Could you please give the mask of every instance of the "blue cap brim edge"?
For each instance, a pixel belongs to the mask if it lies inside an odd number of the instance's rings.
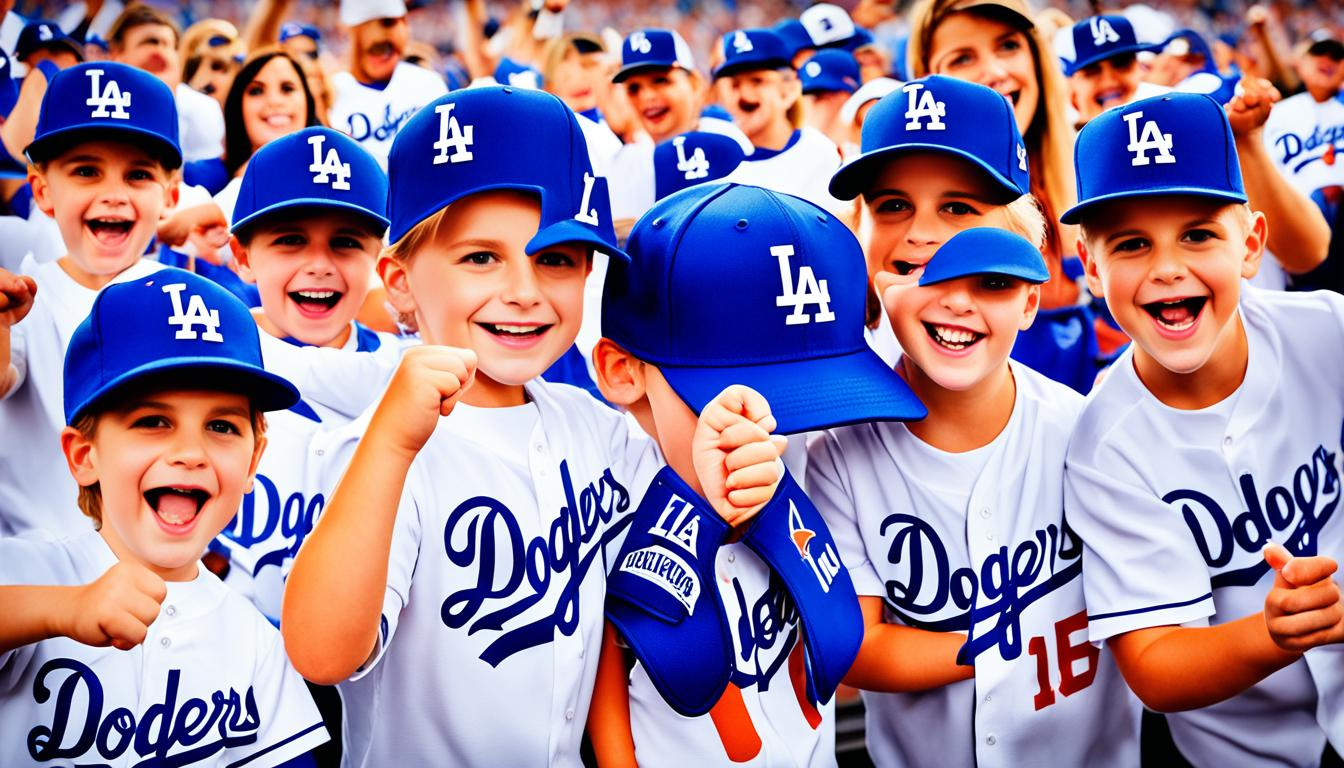
[[[952,155],[969,161],[989,174],[991,178],[1015,199],[1028,192],[1003,176],[977,156],[963,150],[937,144],[912,143],[879,148],[859,155],[835,172],[828,187],[830,194],[840,200],[853,200],[864,192],[859,186],[859,180],[870,175],[871,167],[881,160],[886,160],[898,153],[916,151],[934,151]]]
[[[1066,59],[1061,59],[1065,75],[1070,77],[1078,71],[1094,63],[1126,53],[1151,52],[1160,51],[1163,46],[1159,44],[1145,44],[1137,43],[1133,45],[1119,47],[1100,52],[1080,61],[1071,62]]]
[[[79,134],[84,133],[89,135],[82,141],[97,141],[101,140],[124,141],[141,146],[145,144],[152,144],[165,151],[166,157],[176,163],[168,169],[175,170],[182,166],[183,158],[180,146],[174,145],[158,133],[131,125],[112,125],[101,123],[96,125],[84,124],[68,126],[47,133],[29,143],[24,149],[25,156],[32,162],[42,162],[54,159],[50,156],[43,156],[43,150],[69,142],[80,143]]]
[[[92,407],[112,393],[141,379],[164,373],[194,371],[234,374],[253,384],[246,393],[256,409],[263,411],[285,410],[300,401],[300,394],[291,382],[264,369],[243,362],[214,357],[187,356],[161,359],[147,363],[125,372],[102,385],[67,415],[67,423],[72,424]]]
[[[378,224],[383,231],[378,234],[383,234],[390,224],[387,218],[357,204],[325,198],[293,198],[266,206],[233,223],[230,228],[230,232],[236,234],[249,225],[268,215],[295,208],[322,208],[347,211],[358,214]]]
[[[1224,200],[1230,203],[1248,203],[1246,195],[1220,190],[1201,187],[1173,187],[1169,188],[1127,190],[1094,197],[1079,203],[1064,212],[1060,217],[1060,222],[1066,224],[1078,224],[1082,213],[1088,209],[1100,204],[1112,201],[1138,197],[1178,196],[1179,195],[1201,197]]]

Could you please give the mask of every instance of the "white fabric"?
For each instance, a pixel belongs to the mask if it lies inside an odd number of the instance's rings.
[[[1260,554],[1265,539],[1291,543],[1304,533],[1320,552],[1339,557],[1344,526],[1340,521],[1340,426],[1344,421],[1344,395],[1337,384],[1344,374],[1344,358],[1322,351],[1344,348],[1344,297],[1328,292],[1285,294],[1243,286],[1240,310],[1250,347],[1247,373],[1229,410],[1180,411],[1162,404],[1144,387],[1134,370],[1132,350],[1123,354],[1088,400],[1068,451],[1065,512],[1085,544],[1083,577],[1093,642],[1155,626],[1219,624],[1260,612],[1274,577]],[[1344,747],[1340,646],[1309,651],[1304,660],[1279,671],[1241,695],[1202,710],[1168,715],[1172,736],[1183,754],[1196,765],[1318,766],[1327,732],[1336,747]]]
[[[242,177],[234,177],[212,198],[214,203],[218,206],[224,218],[232,226],[233,217],[241,187]]]
[[[107,42],[112,24],[125,8],[125,3],[121,0],[104,0],[99,10],[94,16],[87,28],[87,35],[96,35]],[[56,18],[57,25],[65,32],[70,33],[82,22],[87,12],[87,3],[81,1],[73,3],[65,8]]]
[[[224,117],[219,102],[212,97],[194,89],[184,83],[179,83],[174,91],[179,121],[179,142],[186,162],[218,158],[222,156],[225,131]]]
[[[860,595],[883,597],[887,621],[935,631],[968,632],[987,644],[974,659],[975,678],[921,693],[865,693],[867,747],[876,764],[886,766],[1137,766],[1139,702],[1130,695],[1109,654],[1088,644],[1078,541],[1064,525],[1063,480],[1064,454],[1082,399],[1078,394],[1018,364],[1010,363],[1018,387],[1013,413],[1003,432],[985,447],[962,455],[947,454],[924,443],[900,423],[861,424],[832,431],[811,445],[807,491],[824,516]],[[1049,681],[1039,676],[1044,663]]]
[[[396,133],[421,107],[448,93],[446,83],[439,75],[429,70],[404,62],[399,62],[386,86],[381,90],[364,85],[348,72],[339,72],[331,77],[332,101],[328,116],[331,127],[348,134],[358,142],[386,168],[388,155]]]
[[[1304,92],[1285,99],[1274,106],[1266,122],[1263,133],[1266,146],[1275,163],[1294,188],[1309,198],[1319,190],[1332,188],[1335,195],[1344,184],[1344,156],[1327,163],[1325,156],[1327,148],[1332,145],[1340,152],[1344,152],[1344,103],[1335,97],[1318,104],[1309,93]]]
[[[576,766],[601,647],[606,560],[616,554],[623,531],[661,460],[651,441],[620,414],[572,386],[534,382],[526,387],[533,404],[513,409],[477,409],[459,403],[450,416],[443,418],[412,466],[404,488],[391,546],[380,646],[370,664],[341,686],[346,708],[345,766],[384,765],[389,754],[405,765]],[[368,414],[341,429],[314,439],[314,452],[324,451],[327,464],[319,470],[325,489],[335,485],[368,422]]]
[[[353,27],[368,21],[385,18],[401,18],[407,14],[407,9],[404,0],[340,0],[339,19],[341,25],[347,27]]]
[[[841,164],[840,151],[834,143],[822,133],[810,127],[801,128],[798,140],[790,147],[768,159],[755,160],[750,156],[723,180],[753,185],[803,198],[840,216],[846,216],[852,209],[852,203],[838,200],[829,194],[829,181]]]
[[[61,267],[59,261],[38,264],[29,257],[18,271],[36,279],[38,289],[31,312],[11,330],[11,361],[20,378],[0,404],[0,434],[11,437],[0,441],[0,537],[37,529],[66,534],[90,530],[92,523],[75,505],[79,489],[70,474],[58,440],[65,423],[63,399],[63,374],[65,353],[74,330],[88,316],[98,292],[76,283]],[[123,282],[148,275],[160,269],[159,263],[141,259],[112,281]]]
[[[194,581],[168,583],[166,596],[144,642],[129,651],[86,646],[64,637],[40,641],[0,656],[0,763],[10,766],[65,764],[129,766],[148,762],[200,766],[242,765],[273,766],[306,753],[329,739],[307,688],[287,659],[279,633],[248,604],[202,567]],[[74,586],[91,583],[117,562],[101,536],[91,530],[59,540],[23,537],[0,539],[0,583]]]

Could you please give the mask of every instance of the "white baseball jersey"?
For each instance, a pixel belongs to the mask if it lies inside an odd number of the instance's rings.
[[[612,159],[608,179],[613,220],[638,219],[656,202],[656,176],[654,158],[656,143],[644,135],[640,140],[622,146]],[[729,136],[739,143],[747,154],[751,154],[754,149],[745,136],[733,123],[710,117],[701,117],[694,130]]]
[[[437,73],[402,61],[397,65],[389,82],[381,89],[362,84],[349,72],[343,71],[331,76],[332,103],[328,114],[330,127],[346,133],[358,142],[385,167],[393,140],[400,129],[421,107],[448,93],[446,83]]]
[[[1243,382],[1234,395],[1204,410],[1176,410],[1161,403],[1144,387],[1134,370],[1132,350],[1122,355],[1087,401],[1068,452],[1065,488],[1067,518],[1084,542],[1083,581],[1093,642],[1147,627],[1216,625],[1261,612],[1274,575],[1262,558],[1263,543],[1274,539],[1298,553],[1318,551],[1339,558],[1344,522],[1339,521],[1341,425],[1344,421],[1344,357],[1322,352],[1344,348],[1344,298],[1333,293],[1283,294],[1243,286],[1240,309],[1249,345],[1249,365]],[[1194,765],[1316,766],[1328,735],[1336,747],[1344,747],[1340,646],[1309,651],[1304,659],[1279,671],[1241,695],[1202,710],[1167,715],[1176,745]]]
[[[1329,195],[1329,202],[1336,202],[1344,184],[1344,157],[1336,157],[1336,151],[1344,151],[1344,104],[1338,96],[1319,103],[1308,93],[1304,92],[1285,99],[1274,106],[1265,124],[1264,139],[1269,153],[1289,183],[1306,197]]]
[[[174,92],[178,110],[180,143],[185,162],[220,158],[224,151],[225,122],[220,104],[215,98],[196,90],[185,83],[179,83]]]
[[[727,717],[717,724],[710,714],[692,718],[677,714],[660,696],[643,665],[637,662],[631,673],[629,689],[631,726],[638,764],[643,767],[701,765],[778,766],[835,766],[834,700],[818,708],[808,700],[803,645],[798,613],[783,584],[764,561],[743,543],[727,543],[720,548],[715,560],[716,583],[734,641],[734,668],[731,685],[738,689],[745,718]],[[752,744],[749,732],[759,739],[759,749],[730,752],[727,743]],[[731,732],[721,734],[720,726]]]
[[[28,257],[19,271],[36,279],[38,289],[31,312],[11,331],[11,362],[19,377],[0,405],[0,433],[8,437],[0,442],[0,537],[40,529],[62,534],[89,531],[93,523],[74,506],[79,490],[68,469],[59,441],[59,432],[64,428],[63,381],[64,356],[73,332],[89,314],[98,293],[75,282],[61,267],[59,261],[38,264]],[[117,276],[113,283],[137,279],[161,269],[158,263],[142,259]]]
[[[1081,544],[1064,522],[1063,474],[1065,449],[1083,398],[1021,364],[1010,363],[1018,387],[1012,415],[1005,429],[989,445],[961,454],[938,450],[913,435],[903,423],[884,422],[835,429],[811,446],[807,491],[825,517],[860,595],[883,597],[886,621],[932,631],[968,633],[967,648],[975,666],[975,678],[920,693],[865,693],[867,747],[876,764],[886,766],[1137,766],[1139,704],[1125,685],[1110,654],[1089,643],[1081,578]]]
[[[267,445],[256,474],[253,490],[244,496],[240,510],[217,540],[229,554],[231,566],[225,583],[249,597],[272,623],[279,624],[284,581],[295,554],[325,505],[325,493],[310,487],[306,469],[312,436],[318,431],[336,429],[352,419],[315,400],[304,399],[289,409],[268,414]],[[379,333],[355,325],[343,350],[353,354],[367,354],[381,357],[388,372],[395,368],[403,347],[401,340],[391,334]],[[363,391],[368,407],[382,391],[385,380],[346,380],[350,387]]]
[[[304,684],[287,659],[280,635],[249,604],[202,567],[197,577],[189,582],[168,582],[166,598],[143,643],[129,651],[86,646],[61,636],[0,654],[0,765],[81,765],[274,766],[304,754],[329,739],[322,720]],[[0,584],[82,585],[96,580],[118,561],[99,534],[91,530],[64,539],[14,538],[0,540]]]
[[[644,490],[662,463],[651,439],[629,428],[628,419],[575,387],[537,382],[526,385],[532,403],[514,408],[475,408],[461,403],[443,420],[413,463],[405,484],[392,541],[379,647],[370,663],[340,688],[345,706],[345,765],[446,765],[577,766],[601,646],[608,542],[615,548]],[[335,485],[367,425],[368,414],[342,429],[314,439],[314,453],[325,452],[324,487]]]
[[[800,197],[841,216],[852,210],[853,203],[836,199],[829,194],[829,181],[841,164],[840,150],[827,136],[814,128],[806,127],[795,132],[789,142],[783,149],[776,151],[757,148],[730,174],[722,181],[749,184]]]

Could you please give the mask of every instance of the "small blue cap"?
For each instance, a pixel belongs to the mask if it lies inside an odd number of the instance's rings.
[[[538,69],[506,57],[501,57],[493,76],[496,82],[501,85],[534,90],[539,90],[543,87],[544,81],[542,74]]]
[[[14,57],[23,62],[34,52],[41,49],[64,48],[73,53],[79,61],[84,61],[83,48],[54,22],[42,20],[34,20],[25,25],[18,36],[15,46]]]
[[[281,26],[279,34],[279,41],[282,43],[292,38],[299,37],[307,37],[311,39],[315,42],[320,42],[321,38],[320,32],[316,27],[295,22],[287,22]]]
[[[655,199],[659,200],[689,187],[715,181],[729,175],[746,157],[745,151],[736,139],[719,133],[703,132],[689,132],[657,144],[653,156],[655,187]]]
[[[8,118],[17,102],[19,91],[19,83],[14,79],[11,58],[0,49],[0,118]]]
[[[82,64],[62,70],[51,78],[43,100],[33,141],[24,150],[31,162],[48,161],[65,148],[78,142],[105,139],[124,141],[144,146],[160,156],[169,169],[175,169],[183,163],[178,134],[178,116],[173,92],[162,81],[145,71],[125,64],[102,61]]]
[[[621,47],[621,68],[613,77],[613,82],[620,83],[633,74],[644,69],[661,69],[675,67],[694,72],[694,59],[689,47],[681,36],[675,31],[663,29],[644,29],[633,33],[626,38]]]
[[[1030,187],[1026,149],[1019,134],[1012,106],[1006,98],[988,87],[951,77],[934,75],[907,83],[899,90],[882,98],[871,109],[864,121],[861,134],[861,154],[838,170],[830,181],[830,193],[838,199],[847,200],[858,196],[880,166],[897,153],[913,151],[943,152],[966,159],[985,171],[1002,190],[1009,201],[1027,193]]]
[[[235,233],[265,217],[299,208],[324,208],[356,215],[374,222],[380,236],[387,228],[387,177],[376,160],[356,142],[344,134],[326,127],[309,127],[270,142],[257,151],[248,165],[240,186],[231,229]]]
[[[226,289],[204,277],[177,268],[165,268],[140,279],[109,285],[99,293],[87,318],[75,330],[66,353],[64,369],[64,407],[67,424],[72,424],[102,399],[122,388],[151,376],[166,376],[173,384],[249,394],[256,408],[266,411],[286,409],[297,402],[300,394],[290,382],[264,369],[256,323],[247,307]]]
[[[770,28],[785,44],[786,49],[791,57],[800,51],[816,47],[807,29],[800,20],[793,18],[787,18],[778,22]]]
[[[107,52],[109,48],[108,42],[96,33],[89,33],[85,39],[85,45],[92,46],[99,48],[102,52]]]
[[[1071,58],[1066,50],[1061,52],[1060,58],[1066,75],[1070,76],[1080,70],[1094,63],[1122,54],[1157,50],[1161,45],[1139,44],[1133,25],[1125,16],[1117,14],[1091,16],[1073,25],[1070,37],[1065,41],[1071,41],[1073,50]]]
[[[628,241],[631,263],[612,262],[606,278],[602,314],[603,334],[643,360],[657,365],[670,386],[697,413],[730,384],[744,384],[762,393],[769,402],[781,433],[792,433],[866,421],[919,419],[927,412],[902,379],[869,348],[863,330],[869,279],[862,250],[850,230],[833,215],[802,199],[752,186],[718,183],[691,187],[658,202],[636,224]]]
[[[823,49],[812,56],[799,69],[803,94],[823,92],[842,92],[852,94],[857,90],[861,83],[860,69],[857,61],[851,53],[842,49]]]
[[[1041,251],[1022,237],[1007,230],[991,227],[975,227],[958,232],[940,247],[926,265],[918,281],[919,286],[926,286],[973,275],[999,275],[1038,284],[1046,282],[1050,276]]]
[[[724,35],[722,40],[725,58],[723,62],[713,73],[714,78],[728,76],[742,71],[766,69],[792,69],[791,57],[783,40],[769,28],[737,29]]]
[[[1164,195],[1192,195],[1242,203],[1247,201],[1233,135],[1224,110],[1215,100],[1204,94],[1170,93],[1110,109],[1087,123],[1075,143],[1075,164],[1079,203],[1062,214],[1060,221],[1074,225],[1087,208],[1116,199]]]
[[[497,86],[456,90],[419,109],[397,134],[389,155],[389,196],[390,242],[399,241],[412,227],[462,197],[483,190],[512,189],[539,195],[542,210],[538,232],[527,245],[530,254],[567,241],[579,243],[622,259],[626,256],[617,246],[611,218],[606,179],[593,174],[584,136],[573,112],[557,97],[546,92]]]

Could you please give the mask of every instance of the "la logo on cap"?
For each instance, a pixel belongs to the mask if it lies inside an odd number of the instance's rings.
[[[945,102],[936,100],[932,92],[926,89],[923,83],[910,83],[902,87],[903,92],[909,96],[906,114],[907,121],[905,130],[945,130],[946,126],[942,119],[946,114]],[[928,119],[927,125],[920,122],[924,119]]]
[[[328,184],[335,190],[350,190],[351,169],[349,163],[342,162],[337,150],[334,146],[328,149],[325,158],[321,156],[326,137],[319,134],[308,138],[308,143],[312,146],[313,158],[308,170],[314,174],[312,180],[314,184]]]
[[[684,147],[686,136],[678,136],[672,140],[677,151],[678,161],[676,169],[684,174],[685,180],[690,181],[707,177],[709,172],[710,164],[705,155],[703,148],[697,147],[689,158],[686,156]]]
[[[651,53],[652,45],[643,31],[634,32],[630,37],[630,46],[632,51],[643,54]]]
[[[437,106],[435,110],[439,117],[439,139],[432,144],[438,153],[433,160],[433,164],[456,163],[473,161],[473,154],[470,150],[474,142],[474,125],[462,127],[452,113],[457,103],[449,103]],[[448,154],[451,148],[453,154]]]
[[[100,82],[105,72],[102,68],[86,70],[86,75],[91,79],[91,95],[85,104],[94,108],[89,115],[93,118],[109,118],[125,120],[129,120],[130,116],[127,110],[131,103],[131,95],[129,91],[123,92],[115,79],[109,79],[105,87],[100,91]]]
[[[1171,134],[1162,132],[1154,119],[1145,120],[1141,130],[1138,126],[1138,122],[1143,116],[1143,111],[1136,111],[1123,117],[1128,126],[1129,134],[1129,143],[1126,148],[1134,154],[1130,164],[1136,167],[1149,165],[1151,161],[1160,164],[1174,164],[1177,160],[1171,153],[1173,145]],[[1148,153],[1154,150],[1159,154],[1151,159]]]
[[[830,300],[827,280],[818,280],[811,266],[801,266],[796,284],[793,276],[790,259],[795,253],[793,244],[771,246],[770,252],[778,261],[783,292],[776,300],[776,307],[792,307],[793,312],[786,317],[786,325],[806,324],[813,321],[818,323],[835,321],[835,315],[830,309],[829,304]],[[816,305],[817,311],[810,316],[804,312],[804,308],[810,305]]]
[[[162,286],[162,291],[170,296],[174,313],[168,318],[168,324],[179,328],[175,335],[175,339],[194,340],[198,338],[204,341],[223,343],[225,338],[217,331],[220,324],[219,310],[208,308],[200,294],[191,294],[184,312],[182,294],[187,287],[185,283],[177,283]],[[199,334],[195,329],[197,325],[203,326],[203,332]]]
[[[734,35],[732,44],[736,53],[745,53],[753,50],[753,46],[750,39],[744,31],[738,30]]]
[[[1108,20],[1103,17],[1094,17],[1089,20],[1089,25],[1093,38],[1094,45],[1098,47],[1111,43],[1119,42],[1120,37]]]
[[[812,555],[811,544],[818,540],[815,531],[807,528],[794,502],[790,499],[790,513],[789,517],[790,537],[802,560],[809,565],[823,592],[828,592],[840,570],[840,559],[832,543],[826,542],[819,557]]]

